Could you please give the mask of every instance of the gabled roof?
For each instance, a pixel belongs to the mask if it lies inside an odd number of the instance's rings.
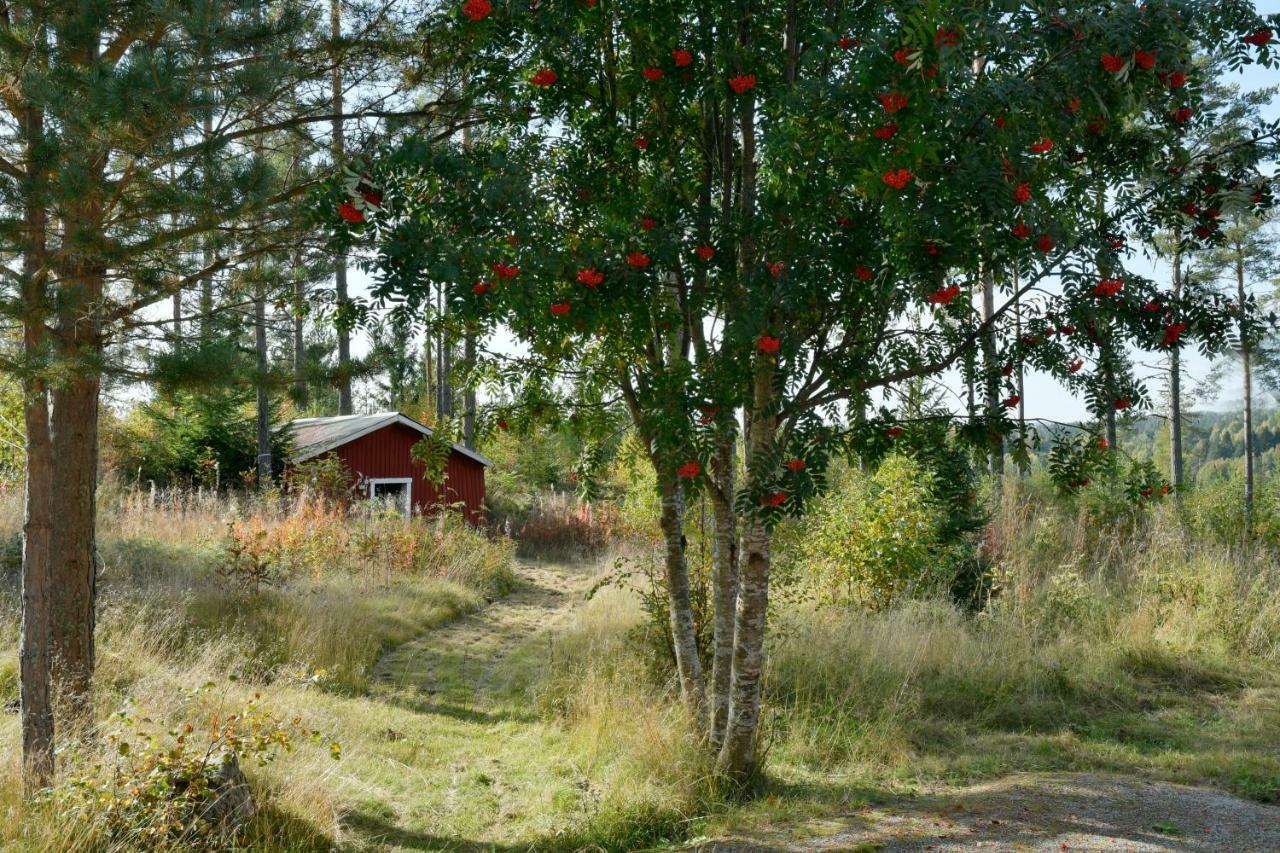
[[[296,464],[313,458],[382,428],[397,423],[427,435],[433,434],[431,429],[396,411],[389,411],[374,414],[308,418],[299,418],[284,424],[281,429],[289,431],[293,442],[293,452],[289,461]],[[453,450],[485,466],[493,466],[493,461],[459,444],[449,442]]]

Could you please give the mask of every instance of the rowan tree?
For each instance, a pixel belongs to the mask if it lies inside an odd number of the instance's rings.
[[[1174,300],[1125,268],[1124,233],[1143,230],[1173,205],[1173,190],[1133,182],[1155,170],[1203,105],[1192,54],[1212,50],[1229,66],[1269,57],[1270,31],[1247,3],[1187,2],[1044,4],[912,0],[851,4],[786,0],[525,3],[467,0],[435,22],[441,37],[461,46],[471,110],[487,121],[470,148],[413,141],[364,164],[380,199],[368,205],[336,183],[316,206],[343,246],[372,246],[377,296],[414,313],[443,283],[456,329],[473,333],[507,327],[528,349],[519,375],[543,388],[560,375],[595,393],[604,388],[624,402],[659,478],[672,636],[681,695],[727,777],[742,780],[754,772],[773,527],[783,515],[804,513],[835,453],[885,451],[912,428],[887,407],[906,382],[963,364],[1034,365],[1085,396],[1100,413],[1145,406],[1148,394],[1129,370],[1125,346],[1221,345],[1229,321],[1221,305],[1191,293]],[[685,496],[705,488],[715,511],[714,637],[707,674],[698,656],[682,533]],[[984,444],[1012,432],[1013,379],[1002,370],[1000,412],[972,411],[960,432]],[[1245,207],[1269,202],[1270,188],[1243,168],[1212,194]],[[983,270],[1018,271],[998,277],[999,303],[983,319],[971,306]],[[1195,152],[1169,167],[1225,169],[1216,152]],[[1020,306],[1020,334],[1009,331],[1014,302]],[[996,360],[975,358],[985,337]],[[734,470],[739,439],[746,464]]]

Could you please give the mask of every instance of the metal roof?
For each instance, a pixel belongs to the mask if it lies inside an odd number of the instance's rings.
[[[288,430],[293,442],[293,452],[289,461],[295,464],[313,458],[389,425],[399,423],[426,435],[433,434],[431,429],[395,410],[373,414],[308,418],[299,418],[284,424],[281,429]],[[453,450],[485,466],[492,466],[493,462],[484,456],[457,443],[449,442]]]

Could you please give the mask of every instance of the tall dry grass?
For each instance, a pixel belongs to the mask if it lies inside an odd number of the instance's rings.
[[[963,608],[941,595],[904,599],[876,613],[853,605],[819,605],[814,593],[792,588],[773,602],[765,691],[766,715],[761,744],[775,791],[840,803],[851,785],[892,788],[1036,769],[1106,769],[1223,785],[1260,800],[1280,799],[1280,757],[1267,730],[1280,720],[1280,557],[1259,545],[1246,549],[1204,539],[1172,500],[1139,516],[1101,517],[1089,508],[1039,496],[1009,483],[994,513],[984,549],[992,567],[992,586],[978,611]],[[546,681],[549,700],[588,730],[624,727],[626,714],[640,721],[676,701],[669,670],[647,668],[639,662],[643,614],[637,600],[624,598],[592,602],[572,634],[557,646],[561,656]],[[680,746],[649,735],[637,752],[658,754],[670,766],[693,766]],[[685,786],[686,803],[700,794],[697,786]],[[800,588],[808,579],[783,572]]]
[[[278,496],[224,498],[208,493],[115,490],[108,485],[103,495],[99,541],[103,562],[98,632],[97,717],[103,726],[97,736],[64,745],[62,786],[46,799],[23,803],[19,788],[17,715],[0,717],[0,850],[136,849],[136,845],[102,836],[89,818],[67,821],[65,788],[75,776],[111,772],[112,758],[104,738],[122,707],[167,726],[196,725],[244,706],[260,690],[268,706],[287,719],[297,717],[337,741],[354,734],[349,717],[331,711],[324,696],[361,696],[368,688],[372,668],[384,650],[477,607],[513,584],[513,544],[467,527],[458,518],[408,519],[374,508],[344,513],[314,501],[288,501]],[[327,749],[299,747],[266,766],[247,768],[266,808],[248,831],[252,849],[320,849],[340,837],[338,804],[328,778],[334,771]],[[0,705],[16,704],[18,601],[17,495],[0,495]],[[227,568],[236,541],[276,567],[271,586],[250,595]],[[192,698],[190,691],[210,682],[219,686]]]

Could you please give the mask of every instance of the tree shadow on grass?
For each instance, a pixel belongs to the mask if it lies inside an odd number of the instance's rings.
[[[529,724],[537,722],[540,718],[537,714],[506,709],[492,711],[446,702],[436,701],[428,696],[399,693],[388,693],[375,696],[380,703],[418,714],[442,716],[456,720],[481,725],[491,725],[506,722]]]
[[[381,818],[367,814],[355,813],[347,816],[344,822],[348,828],[372,842],[413,850],[430,851],[449,851],[453,853],[513,853],[533,848],[512,846],[447,837],[417,831],[394,825]]]

